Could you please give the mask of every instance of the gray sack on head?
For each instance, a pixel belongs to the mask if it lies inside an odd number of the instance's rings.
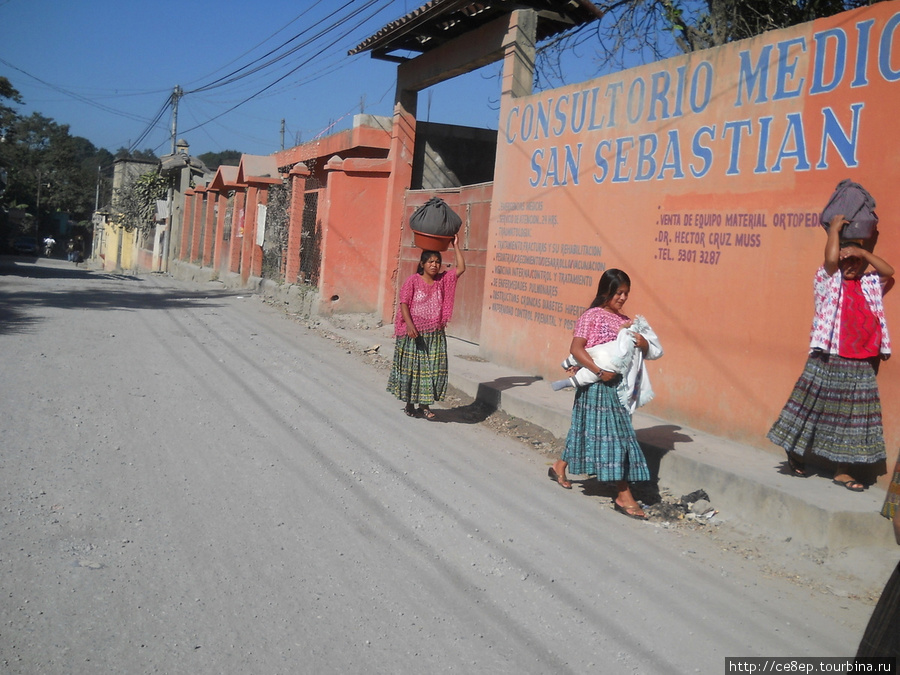
[[[869,239],[873,237],[877,229],[878,217],[874,210],[876,205],[874,198],[860,185],[848,179],[844,179],[839,183],[822,213],[820,219],[821,224],[827,231],[832,218],[836,215],[843,214],[848,223],[841,232],[841,238],[846,239]]]
[[[462,219],[443,200],[437,197],[433,197],[415,211],[410,218],[409,224],[411,230],[425,234],[451,237],[457,234],[461,227]]]

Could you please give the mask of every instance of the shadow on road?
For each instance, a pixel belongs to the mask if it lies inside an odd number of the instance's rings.
[[[141,309],[162,310],[200,306],[209,307],[219,306],[210,300],[240,294],[236,291],[214,290],[190,291],[148,286],[145,279],[136,276],[93,271],[85,268],[63,267],[52,264],[34,264],[31,258],[0,257],[0,334],[30,331],[42,318],[35,310],[46,308],[92,310],[122,310],[131,311]],[[53,282],[45,286],[37,286],[27,283],[30,279]],[[76,284],[65,283],[70,281],[83,282]]]
[[[517,376],[511,376],[498,378],[490,382],[479,383],[475,400],[466,405],[448,409],[434,409],[435,417],[433,421],[447,423],[454,423],[477,424],[485,420],[500,408],[502,392],[513,387],[527,386],[535,382],[542,381],[541,377]]]

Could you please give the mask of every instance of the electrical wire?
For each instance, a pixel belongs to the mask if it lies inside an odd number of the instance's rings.
[[[355,59],[346,59],[346,49],[339,45],[362,26],[391,6],[396,0],[349,0],[340,4],[323,18],[314,22],[263,54],[211,81],[183,92],[182,96],[195,97],[200,94],[231,88],[240,83],[252,84],[256,79],[257,85],[250,93],[220,112],[203,121],[194,120],[195,124],[182,133],[194,131],[223,117],[253,100],[275,95],[290,87],[297,88],[328,76],[352,64]],[[146,125],[136,140],[127,144],[129,152],[133,152],[157,131],[164,129],[163,118],[175,106],[172,93],[150,120],[96,101],[104,96],[89,97],[46,81],[0,58],[1,63],[52,90],[102,111],[129,119]],[[237,62],[277,36],[322,4],[322,0],[316,0],[276,32],[213,72],[218,72]],[[309,74],[281,87],[276,86],[315,61],[319,67]],[[271,80],[263,86],[258,85],[259,74],[270,72]],[[157,90],[150,92],[117,93],[116,97],[162,93]],[[288,70],[276,71],[283,66],[288,66]]]
[[[383,7],[379,7],[373,14],[364,17],[358,22],[342,33],[338,39],[333,41],[310,56],[302,61],[288,72],[248,97],[207,121],[207,123],[224,116],[255,98],[307,65],[314,59],[322,54],[326,50],[337,45],[339,40],[343,39],[370,19],[387,6],[391,2],[387,2]],[[370,0],[366,3],[365,8],[371,7],[377,0]],[[192,131],[203,125],[198,125],[185,130],[184,133]],[[352,16],[358,16],[361,10],[354,12]]]
[[[311,45],[353,17],[358,16],[361,12],[375,4],[379,0],[367,0],[366,4],[353,12],[347,17],[336,21],[327,26],[310,38],[271,59],[251,68],[250,67],[275,53],[306,33],[313,28],[313,26],[299,33],[250,63],[206,85],[184,92],[188,94],[197,93],[206,91],[231,84],[251,75],[258,73],[294,54],[304,48]],[[345,7],[341,6],[326,16],[324,20],[330,19],[341,12]],[[333,42],[325,48],[336,46],[337,42]]]
[[[70,91],[59,86],[45,81],[18,67],[2,58],[0,58],[0,62],[10,68],[19,72],[28,77],[53,90],[99,109],[106,112],[127,118],[139,122],[146,122],[145,118],[101,104],[82,95]]]
[[[159,110],[142,134],[128,147],[128,153],[131,154],[149,135],[156,128],[163,116],[173,104],[174,93],[169,97]]]

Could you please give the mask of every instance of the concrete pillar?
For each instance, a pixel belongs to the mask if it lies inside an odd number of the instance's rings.
[[[244,216],[243,239],[241,249],[241,261],[240,270],[242,283],[246,284],[251,276],[253,252],[256,247],[256,218],[258,194],[259,192],[258,186],[252,185],[248,185],[246,196],[246,206],[244,212]]]
[[[222,259],[226,252],[226,243],[224,240],[224,232],[225,218],[227,210],[227,203],[228,199],[227,190],[215,192],[217,209],[215,230],[216,234],[213,252],[213,267],[217,270],[221,270]]]
[[[241,269],[241,263],[243,243],[244,226],[246,211],[246,189],[240,189],[236,191],[233,207],[231,240],[229,250],[229,259],[228,268],[229,272],[237,274]]]
[[[382,248],[380,257],[378,306],[382,321],[392,322],[394,298],[396,293],[394,282],[399,269],[400,241],[406,191],[411,185],[416,126],[417,92],[405,87],[404,68],[402,64],[398,69],[398,81],[395,97],[390,154],[391,171],[387,187],[387,199],[383,224]]]
[[[516,10],[511,13],[509,19],[509,28],[503,42],[502,96],[520,97],[530,95],[533,89],[536,50],[535,46],[537,23],[537,13],[533,10]]]
[[[291,199],[289,216],[288,235],[285,271],[285,282],[289,284],[297,283],[300,272],[300,258],[301,254],[303,217],[305,206],[305,193],[306,181],[311,173],[306,165],[298,162],[290,171],[291,189]]]
[[[190,261],[190,244],[192,231],[193,215],[195,208],[195,204],[196,196],[193,190],[189,189],[184,194],[185,197],[180,242],[175,254],[177,260]]]
[[[194,204],[191,228],[190,250],[187,258],[189,262],[202,263],[201,238],[205,212],[206,192],[205,188],[198,187],[194,189]]]
[[[262,277],[263,247],[257,243],[260,206],[267,206],[268,198],[268,184],[263,184],[257,190],[256,205],[254,209],[254,233],[251,251],[251,266],[250,270],[251,276],[258,277]]]
[[[207,189],[205,203],[205,209],[203,229],[204,234],[203,239],[202,266],[212,266],[215,234],[215,208],[218,202],[219,192]]]

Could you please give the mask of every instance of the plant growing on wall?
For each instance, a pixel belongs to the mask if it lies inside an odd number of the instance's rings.
[[[291,186],[289,182],[282,185],[274,185],[269,191],[268,207],[266,212],[265,237],[263,248],[263,262],[262,277],[272,279],[278,279],[282,277],[284,270],[284,256],[286,252],[289,221],[288,213],[291,200]]]
[[[116,222],[127,230],[139,229],[142,234],[146,234],[154,224],[156,212],[156,202],[166,198],[169,185],[169,180],[155,171],[150,171],[136,178],[124,188],[116,190],[115,200]]]

